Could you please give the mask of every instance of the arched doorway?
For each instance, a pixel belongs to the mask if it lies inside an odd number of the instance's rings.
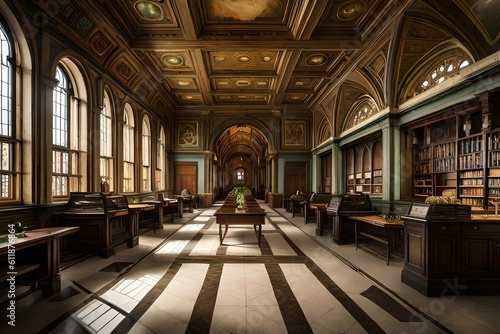
[[[251,125],[245,124],[231,125],[219,133],[218,137],[214,140],[213,149],[214,155],[222,174],[217,181],[217,186],[222,187],[224,198],[233,187],[245,185],[250,188],[256,197],[261,197],[262,187],[265,183],[265,168],[263,166],[269,153],[269,141],[262,131]]]

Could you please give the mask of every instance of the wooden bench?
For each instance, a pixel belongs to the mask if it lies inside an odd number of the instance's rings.
[[[395,248],[396,237],[395,233],[399,230],[404,230],[404,222],[401,220],[389,220],[379,216],[373,215],[368,215],[366,216],[349,216],[349,220],[350,219],[354,221],[355,236],[355,240],[356,250],[358,249],[358,235],[366,237],[386,245],[386,265],[390,265],[389,264],[391,253]],[[385,238],[384,236],[360,230],[358,223],[369,224],[367,225],[373,226],[384,229],[386,233]]]

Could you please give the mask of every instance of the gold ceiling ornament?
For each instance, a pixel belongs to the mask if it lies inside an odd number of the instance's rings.
[[[359,0],[353,0],[355,1],[350,1],[343,4],[339,7],[337,14],[338,19],[344,21],[348,21],[353,19],[363,12],[366,6],[366,5],[363,1]]]
[[[323,54],[312,54],[307,57],[305,61],[306,65],[311,66],[319,66],[324,64],[327,60],[327,56]]]
[[[241,87],[245,86],[249,86],[251,85],[251,81],[246,79],[241,79],[236,81],[236,85]]]
[[[151,1],[137,1],[134,5],[134,7],[139,16],[145,20],[150,21],[159,21],[163,20],[164,16],[163,10],[159,4]]]
[[[219,55],[214,57],[214,62],[219,63],[225,62],[227,59],[227,57],[225,56],[221,56]]]
[[[236,1],[232,0],[213,0],[209,2],[213,12],[213,13],[217,13],[218,16],[226,18],[231,18],[236,20],[245,21],[250,21],[255,19],[263,14],[263,12],[271,6],[276,6],[279,1],[273,0],[240,0]]]
[[[264,56],[263,58],[262,56],[262,61],[267,62],[271,61],[273,59],[269,56]]]
[[[171,67],[178,67],[184,65],[184,59],[182,56],[175,54],[166,54],[161,57],[161,59],[162,63],[166,66]]]
[[[242,55],[237,57],[238,61],[243,62],[249,62],[251,59],[251,57],[247,55]]]

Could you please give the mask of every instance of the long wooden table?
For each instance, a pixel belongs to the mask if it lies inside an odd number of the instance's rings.
[[[389,220],[377,215],[367,215],[365,216],[349,216],[349,220],[350,219],[354,221],[355,234],[355,238],[356,250],[358,247],[358,234],[372,239],[385,244],[387,246],[386,255],[386,264],[389,265],[391,251],[395,249],[395,243],[396,237],[395,232],[398,230],[403,230],[405,225],[403,220]],[[386,232],[387,237],[386,238],[363,231],[359,231],[358,223],[362,223],[381,228],[383,228]]]
[[[60,263],[60,239],[63,237],[78,231],[79,227],[52,227],[47,228],[25,231],[26,238],[18,238],[12,243],[6,242],[0,243],[0,257],[2,260],[2,267],[8,263],[7,260],[8,255],[13,256],[13,262],[0,273],[1,281],[14,277],[16,282],[23,280],[23,275],[28,274],[34,278],[35,282],[32,286],[32,290],[37,286],[42,289],[44,297],[48,297],[61,291]]]
[[[227,233],[229,226],[246,225],[253,225],[257,237],[259,248],[261,244],[262,230],[262,225],[265,224],[265,216],[267,215],[263,209],[258,205],[249,205],[247,211],[243,212],[235,212],[235,206],[233,205],[223,204],[214,214],[216,217],[216,223],[219,224],[219,231],[220,243],[223,244],[223,241]],[[223,234],[222,230],[222,224],[225,228]]]

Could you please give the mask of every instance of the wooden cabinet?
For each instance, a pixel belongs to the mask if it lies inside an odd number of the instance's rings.
[[[500,275],[500,225],[498,222],[494,223],[486,223],[475,223],[467,224],[462,226],[462,243],[463,261],[462,270],[463,276],[472,278],[477,277],[494,277]]]
[[[455,214],[443,215],[444,211],[438,214],[438,219],[429,212],[435,209],[442,209],[437,206],[415,203],[410,210],[410,215],[401,217],[405,220],[405,263],[401,277],[402,281],[427,296],[438,296],[451,293],[458,294],[500,294],[500,221],[482,220],[472,220],[458,210],[468,206],[455,206]]]
[[[283,194],[279,193],[268,193],[268,204],[270,208],[283,208],[284,198]]]
[[[429,260],[429,273],[432,273],[433,278],[439,278],[443,279],[452,276],[459,271],[459,266],[460,242],[459,238],[460,226],[455,223],[437,223],[429,225],[429,235],[428,237],[430,245],[429,246],[432,251],[429,255],[432,257]]]

